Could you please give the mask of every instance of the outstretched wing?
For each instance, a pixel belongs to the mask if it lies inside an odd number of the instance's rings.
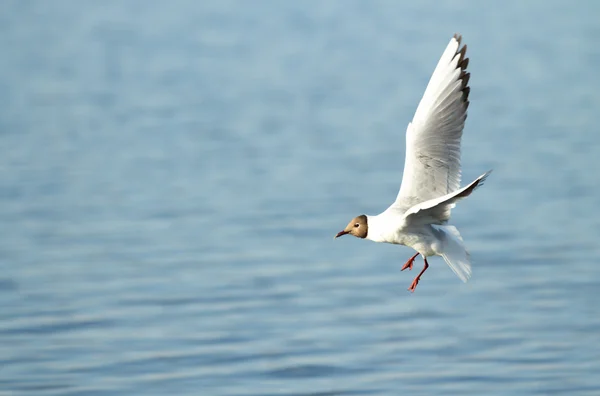
[[[461,138],[467,114],[468,100],[470,89],[468,85],[470,74],[466,72],[469,60],[465,57],[467,46],[461,47],[461,36],[454,35],[440,59],[429,82],[412,121],[408,126],[406,134],[406,153],[403,177],[399,193],[392,207],[406,209],[416,204],[446,195],[459,189],[461,178]]]
[[[410,208],[404,213],[405,221],[412,224],[441,224],[450,218],[450,210],[454,207],[456,202],[467,197],[477,188],[483,185],[483,184],[491,172],[490,170],[479,177],[468,185],[458,190],[440,197],[420,203]]]

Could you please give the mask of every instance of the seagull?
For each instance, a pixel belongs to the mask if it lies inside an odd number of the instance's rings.
[[[352,219],[345,228],[336,235],[334,239],[347,234],[377,242],[409,246],[417,252],[404,264],[400,271],[412,270],[414,261],[419,254],[423,257],[424,267],[414,279],[408,290],[414,292],[423,274],[429,266],[427,257],[438,255],[442,257],[455,274],[465,283],[471,276],[470,255],[457,228],[448,224],[452,210],[458,201],[469,196],[475,189],[483,184],[492,170],[485,173],[461,189],[461,139],[469,105],[469,74],[466,70],[470,59],[465,57],[467,45],[461,47],[462,35],[455,34],[441,56],[406,132],[406,150],[404,170],[400,189],[395,201],[383,212],[377,215],[361,215]]]

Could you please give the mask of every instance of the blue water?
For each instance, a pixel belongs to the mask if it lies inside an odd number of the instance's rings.
[[[172,1],[10,1],[0,5],[0,395],[303,395],[600,395],[600,226],[599,203],[600,7],[596,1],[507,1],[495,4],[475,1]],[[413,295],[406,290],[415,274],[398,270],[413,252],[408,248],[333,237],[355,214],[377,214],[395,198],[404,161],[404,133],[437,60],[454,31],[462,33],[469,47],[472,101],[463,142],[463,175],[466,183],[490,168],[495,169],[485,186],[453,210],[453,223],[459,227],[475,261],[472,281],[464,284],[436,257]]]

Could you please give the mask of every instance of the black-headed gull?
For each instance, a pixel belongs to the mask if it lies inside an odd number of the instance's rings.
[[[424,268],[413,281],[408,290],[414,292],[419,280],[428,267],[427,257],[437,255],[441,256],[459,278],[465,283],[471,276],[470,256],[456,227],[447,224],[456,202],[470,195],[477,187],[481,186],[491,171],[485,173],[465,187],[460,188],[461,174],[461,139],[469,105],[469,74],[466,70],[470,59],[465,57],[467,46],[461,46],[461,35],[454,35],[440,58],[414,116],[406,131],[406,151],[404,171],[401,186],[395,202],[381,214],[375,216],[363,215],[354,218],[335,238],[348,234],[377,242],[405,245],[417,251],[401,269],[412,268],[415,259],[420,253],[424,260]]]

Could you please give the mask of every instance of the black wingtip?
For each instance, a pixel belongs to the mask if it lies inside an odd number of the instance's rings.
[[[466,57],[467,48],[466,44],[461,47],[462,39],[462,35],[455,33],[453,37],[458,42],[458,46],[456,54],[459,56],[457,67],[462,71],[459,78],[462,82],[461,87],[463,95],[462,96],[462,100],[468,108],[469,101],[470,87],[469,88],[470,73],[466,71],[469,64],[469,58]]]
[[[463,72],[460,77],[460,78],[462,82],[462,89],[465,89],[467,86],[470,79],[470,73],[468,72],[463,71]]]
[[[470,91],[470,87],[468,86],[462,89],[462,98],[463,102],[467,103],[469,100]]]

